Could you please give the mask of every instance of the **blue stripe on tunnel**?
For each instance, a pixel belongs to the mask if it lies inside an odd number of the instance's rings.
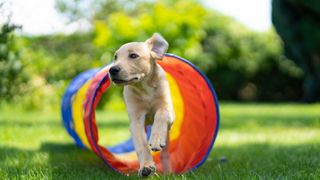
[[[88,79],[92,78],[99,70],[101,68],[96,68],[98,69],[92,69],[84,72],[75,77],[70,83],[67,88],[63,96],[63,98],[61,108],[61,112],[62,116],[63,124],[66,129],[68,133],[74,140],[76,144],[82,148],[86,148],[77,134],[74,129],[74,126],[72,114],[72,98],[75,93],[77,93],[80,88],[86,83]]]

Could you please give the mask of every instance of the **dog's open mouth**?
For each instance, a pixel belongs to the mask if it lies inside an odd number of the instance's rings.
[[[128,82],[127,81],[119,79],[112,79],[113,82],[117,84],[120,84]]]
[[[116,84],[127,84],[133,81],[138,80],[138,78],[136,77],[129,80],[126,80],[113,78],[112,81]]]

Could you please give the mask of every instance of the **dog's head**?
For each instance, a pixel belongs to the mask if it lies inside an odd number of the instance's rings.
[[[116,84],[120,84],[125,85],[139,82],[151,73],[156,62],[156,60],[161,60],[166,52],[168,47],[167,41],[159,34],[155,33],[153,36],[144,42],[133,42],[125,44],[119,48],[116,52],[114,56],[114,61],[110,70],[110,74],[112,81]]]

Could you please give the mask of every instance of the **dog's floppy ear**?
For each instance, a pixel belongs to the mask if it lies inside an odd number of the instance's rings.
[[[168,44],[166,40],[158,33],[154,33],[151,38],[150,38],[145,41],[149,48],[150,49],[152,58],[159,60],[163,59],[163,57],[166,52],[168,48]]]

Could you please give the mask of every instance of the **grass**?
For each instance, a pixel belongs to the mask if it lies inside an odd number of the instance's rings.
[[[211,153],[205,164],[195,171],[182,175],[176,176],[170,175],[161,178],[171,179],[320,179],[320,104],[307,105],[293,104],[251,104],[221,103],[221,126],[217,140]],[[91,152],[77,148],[62,126],[59,114],[39,112],[17,112],[13,110],[0,111],[0,179],[128,179],[110,170],[99,158]],[[125,113],[98,112],[97,117],[99,124],[100,142],[110,145],[125,139],[129,136],[127,117]],[[220,161],[223,156],[227,161]],[[156,180],[160,177],[152,177]],[[129,177],[134,179],[138,177]]]

